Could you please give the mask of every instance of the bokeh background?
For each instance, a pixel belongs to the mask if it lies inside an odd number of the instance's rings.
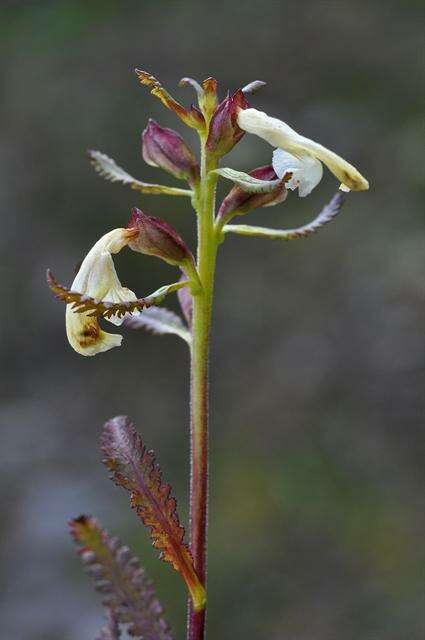
[[[188,495],[188,353],[182,340],[127,332],[122,348],[94,358],[82,358],[73,352],[65,340],[63,305],[53,299],[45,285],[45,268],[52,267],[60,282],[71,283],[75,266],[101,234],[125,223],[134,204],[174,224],[190,244],[194,245],[194,218],[185,200],[141,195],[99,179],[85,160],[85,148],[102,149],[139,178],[173,184],[173,179],[143,164],[139,138],[149,116],[182,132],[193,145],[196,138],[136,81],[134,66],[150,70],[184,102],[193,98],[189,89],[176,88],[181,76],[218,77],[222,93],[259,78],[268,84],[251,102],[347,157],[371,180],[370,192],[351,195],[340,218],[310,239],[288,244],[229,237],[219,254],[211,368],[212,409],[208,627],[210,640],[419,640],[424,632],[421,419],[423,407],[423,142],[423,6],[421,2],[348,0],[326,1],[181,0],[176,2],[50,1],[2,2],[1,6],[0,202],[1,210],[1,476],[1,636],[10,640],[83,640],[93,638],[102,622],[101,603],[75,557],[65,522],[83,511],[95,514],[138,553],[155,582],[177,639],[185,635],[185,592],[178,575],[157,560],[146,533],[128,507],[126,495],[111,484],[100,462],[98,442],[103,420],[119,413],[131,415],[148,445],[154,448],[178,498],[184,520]],[[254,213],[243,221],[289,227],[307,222],[334,193],[336,182],[330,174],[305,201],[291,194],[284,205]],[[176,277],[173,269],[157,260],[125,251],[115,261],[122,280],[141,296]],[[224,163],[245,171],[269,162],[271,147],[247,135]]]

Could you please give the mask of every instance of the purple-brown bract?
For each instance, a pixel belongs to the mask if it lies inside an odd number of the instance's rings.
[[[249,105],[240,89],[233,94],[226,97],[217,107],[213,115],[211,120],[207,142],[207,147],[210,153],[220,156],[227,154],[243,136],[245,132],[238,126],[237,117],[239,109],[246,109]]]
[[[276,181],[276,187],[271,192],[265,193],[250,193],[235,185],[223,201],[218,212],[218,217],[225,220],[232,217],[237,214],[239,215],[244,214],[252,210],[266,206],[270,206],[281,203],[285,200],[287,193],[285,185],[285,180],[279,180],[273,169],[272,165],[262,166],[249,172],[249,175],[260,180],[271,181]]]
[[[187,180],[189,184],[193,187],[199,179],[199,165],[194,155],[180,134],[169,128],[161,127],[154,119],[149,119],[148,124],[142,134],[142,152],[144,160],[147,164],[161,168],[179,179]]]
[[[136,229],[140,232],[129,243],[130,248],[134,250],[142,253],[159,257],[171,264],[181,266],[188,262],[193,262],[193,256],[181,237],[171,225],[161,219],[145,214],[139,209],[135,207],[132,211],[127,227],[131,229]]]

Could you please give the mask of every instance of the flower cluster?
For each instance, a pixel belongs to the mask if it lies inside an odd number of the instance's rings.
[[[234,185],[219,207],[215,220],[217,242],[223,239],[225,233],[232,232],[249,235],[289,238],[288,233],[252,227],[228,225],[230,219],[258,208],[275,205],[286,200],[288,191],[297,189],[300,197],[306,197],[322,179],[324,163],[341,183],[340,189],[344,191],[368,189],[368,182],[351,164],[323,146],[299,134],[287,124],[251,107],[246,99],[265,83],[256,81],[226,96],[222,101],[218,100],[216,79],[208,78],[201,84],[190,78],[183,78],[180,85],[194,87],[198,100],[198,106],[184,107],[167,92],[156,78],[146,72],[137,70],[138,79],[187,125],[197,130],[205,148],[205,153],[216,163],[211,171],[233,181]],[[104,304],[137,301],[135,293],[120,284],[111,256],[127,246],[134,251],[159,257],[172,265],[180,268],[186,278],[181,285],[171,285],[171,291],[186,286],[189,290],[186,296],[196,295],[202,287],[193,255],[176,230],[166,222],[134,208],[127,227],[114,229],[99,239],[84,259],[71,287],[71,292],[80,294],[80,302],[86,297]],[[201,191],[203,177],[197,158],[180,134],[150,119],[141,136],[143,158],[147,164],[162,169],[177,179],[187,182],[188,189],[146,183],[135,179],[108,157],[100,152],[89,152],[90,159],[96,170],[109,180],[124,183],[141,192],[190,197],[195,206]],[[88,311],[69,303],[66,310],[66,329],[69,343],[79,353],[88,357],[121,345],[123,336],[102,331],[99,324],[96,309]],[[257,135],[275,147],[270,164],[245,173],[228,168],[217,168],[219,159],[225,155],[241,140],[246,132]],[[112,323],[119,326],[128,318],[129,313],[106,317]],[[135,309],[132,314],[140,314],[140,310]]]

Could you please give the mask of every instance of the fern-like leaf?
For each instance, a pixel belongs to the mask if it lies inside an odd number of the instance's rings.
[[[194,193],[190,190],[176,188],[163,185],[146,183],[136,179],[118,165],[113,159],[99,151],[89,150],[87,153],[90,163],[98,174],[111,182],[118,182],[124,185],[128,185],[133,189],[143,193],[179,196],[186,196],[191,197]]]
[[[121,635],[117,618],[112,610],[108,608],[106,616],[106,623],[101,629],[99,634],[95,640],[120,640]]]
[[[100,640],[116,640],[119,636],[118,624],[128,625],[127,630],[130,635],[141,640],[173,640],[169,628],[163,618],[163,609],[156,597],[152,582],[148,579],[137,558],[132,556],[128,547],[122,545],[118,538],[109,536],[96,519],[90,516],[83,515],[70,522],[70,533],[79,546],[79,554],[86,571],[94,580],[96,590],[102,594],[103,603],[108,611],[108,624],[101,630]]]
[[[74,312],[79,313],[91,312],[87,315],[108,318],[115,315],[122,317],[127,313],[131,313],[137,310],[141,311],[150,304],[144,298],[133,301],[118,303],[97,300],[87,295],[72,291],[68,288],[60,284],[59,285],[49,268],[46,278],[49,287],[57,299],[72,305]]]
[[[119,303],[114,303],[95,299],[85,294],[72,291],[68,288],[59,284],[48,268],[46,277],[48,285],[56,298],[66,303],[72,305],[72,309],[77,313],[91,312],[87,315],[108,318],[114,316],[121,317],[127,314],[135,311],[139,311],[161,303],[166,295],[188,285],[188,280],[163,286],[145,298]]]
[[[244,191],[249,193],[262,194],[269,193],[275,190],[282,182],[287,182],[291,174],[285,175],[283,180],[279,179],[269,180],[259,179],[249,174],[229,168],[220,168],[212,171],[222,177],[232,181]]]
[[[126,416],[118,416],[108,421],[105,425],[101,440],[101,447],[105,457],[103,461],[111,472],[111,477],[116,484],[130,491],[130,502],[145,526],[149,527],[153,546],[161,551],[160,557],[181,574],[189,589],[195,610],[201,610],[205,605],[205,591],[195,571],[192,558],[188,547],[184,540],[185,532],[176,512],[176,500],[170,493],[171,487],[162,480],[162,473],[155,459],[153,451],[147,450],[134,426]]]
[[[129,316],[124,320],[124,324],[127,328],[136,329],[143,329],[148,332],[158,335],[169,334],[173,334],[178,336],[184,340],[190,345],[191,341],[191,334],[187,327],[179,316],[171,310],[164,308],[153,306],[145,310],[143,314],[139,314],[135,316]]]
[[[346,199],[346,194],[342,191],[338,191],[333,197],[327,205],[325,205],[317,217],[309,223],[298,228],[282,230],[277,230],[269,228],[246,225],[226,225],[222,228],[224,233],[233,233],[238,235],[288,241],[300,238],[305,238],[315,233],[338,216]]]

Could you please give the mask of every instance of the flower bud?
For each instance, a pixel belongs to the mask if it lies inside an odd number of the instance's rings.
[[[202,111],[207,119],[207,121],[211,117],[215,110],[217,106],[217,81],[214,77],[209,77],[202,82],[202,86],[203,92],[199,99],[199,103]]]
[[[179,179],[187,180],[191,186],[199,180],[199,167],[196,158],[181,136],[172,129],[160,127],[153,119],[149,119],[148,124],[142,135],[142,149],[143,157],[146,163],[152,166],[158,167],[170,173]]]
[[[232,96],[228,95],[217,107],[211,120],[207,142],[207,147],[210,152],[220,156],[224,155],[229,152],[240,139],[244,135],[244,131],[239,127],[237,120],[240,109],[245,109],[249,107],[242,91],[238,90]]]
[[[185,267],[189,265],[193,265],[194,261],[192,254],[180,236],[171,225],[160,219],[147,215],[137,208],[133,208],[131,216],[127,226],[130,229],[137,229],[139,233],[129,241],[128,245],[132,250],[146,254],[156,256],[175,266]]]
[[[242,215],[254,209],[266,206],[272,206],[285,200],[287,193],[285,183],[285,179],[278,182],[276,187],[270,192],[266,193],[250,193],[245,191],[240,187],[236,185],[230,191],[221,204],[218,214],[219,219],[225,222],[235,215]],[[268,181],[273,180],[279,180],[271,164],[253,170],[248,174],[255,178]]]

